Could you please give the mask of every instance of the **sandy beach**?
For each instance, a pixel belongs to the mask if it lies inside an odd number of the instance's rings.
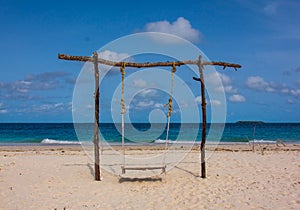
[[[102,170],[103,180],[99,182],[93,180],[93,160],[87,156],[80,146],[0,146],[0,209],[145,209],[300,209],[300,145],[268,145],[256,146],[255,151],[251,151],[250,145],[226,145],[215,147],[207,161],[207,178],[203,179],[199,177],[200,168],[198,151],[195,149],[190,151],[182,161],[164,175],[151,178],[127,178]],[[132,148],[129,153],[134,154],[142,151]],[[142,152],[151,151],[146,149]]]

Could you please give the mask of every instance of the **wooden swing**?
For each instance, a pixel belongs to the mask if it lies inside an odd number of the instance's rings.
[[[123,68],[122,79],[123,82],[125,74],[125,65],[128,67],[140,68],[144,68],[162,66],[173,66],[173,70],[176,66],[187,65],[194,65],[198,66],[199,74],[200,78],[192,78],[195,80],[200,82],[201,96],[202,101],[201,105],[202,109],[202,136],[200,149],[201,159],[201,177],[206,178],[205,150],[206,136],[206,105],[205,90],[204,73],[203,75],[204,66],[210,65],[213,66],[222,66],[223,70],[227,67],[231,67],[237,70],[237,68],[241,68],[241,64],[236,64],[224,62],[208,61],[202,61],[202,57],[201,55],[195,60],[176,61],[172,62],[168,61],[164,62],[156,62],[152,63],[148,62],[144,63],[126,62],[126,64],[123,62],[107,60],[98,57],[98,53],[94,52],[92,57],[88,56],[76,56],[72,55],[58,54],[59,59],[69,60],[85,62],[90,62],[94,64],[95,88],[95,108],[94,131],[94,151],[95,161],[94,165],[95,171],[95,180],[102,180],[100,167],[99,144],[99,137],[98,133],[99,125],[99,101],[100,97],[99,84],[99,73],[98,64],[101,64]],[[122,165],[122,171],[126,172],[126,170],[144,170],[161,169],[164,173],[166,170],[166,165],[154,167],[131,167],[125,166],[125,151],[123,148],[124,154],[124,161]],[[122,145],[124,145],[124,123],[125,103],[123,98],[124,107],[122,105],[122,112],[124,112],[122,115],[122,138]],[[167,131],[166,146],[168,143],[168,135],[169,129],[170,117],[172,110],[170,112],[170,107],[172,108],[172,96],[169,101],[168,126]],[[171,97],[172,91],[173,87],[171,89]]]
[[[168,102],[165,106],[168,106],[167,123],[166,137],[165,144],[163,160],[163,164],[160,166],[126,166],[125,161],[125,136],[124,115],[126,111],[124,92],[125,88],[125,69],[126,63],[122,61],[122,65],[120,66],[120,70],[122,78],[122,82],[121,86],[122,90],[121,103],[121,118],[122,148],[122,164],[121,166],[122,174],[125,174],[127,169],[128,170],[161,170],[161,174],[166,174],[166,152],[168,149],[169,134],[170,126],[170,120],[173,109],[172,106],[173,99],[174,79],[174,75],[176,71],[176,66],[174,61],[173,63],[172,70],[170,96]]]

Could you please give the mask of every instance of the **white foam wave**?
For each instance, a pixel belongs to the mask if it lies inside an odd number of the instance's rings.
[[[41,143],[46,144],[81,144],[81,142],[74,141],[70,141],[56,140],[50,139],[46,138],[48,139],[43,139],[41,142]]]
[[[261,140],[256,139],[252,140],[249,141],[252,142],[254,141],[254,143],[263,143],[261,144],[266,143],[278,143],[275,141],[269,140],[259,139]]]
[[[194,141],[180,141],[168,140],[168,143],[171,144],[193,144],[196,142]],[[166,140],[158,139],[153,142],[155,143],[162,144],[166,143]]]
[[[271,140],[257,139],[253,139],[255,140],[250,140],[250,144],[251,143],[265,144],[269,143],[270,144],[275,144],[278,142],[276,141]],[[200,140],[199,142],[193,141],[177,141],[169,140],[168,143],[171,144],[200,144],[201,142]],[[240,143],[238,142],[221,142],[207,141],[206,144],[233,144]],[[154,143],[161,144],[167,143],[166,142],[166,140],[158,139],[154,141]],[[239,142],[241,143],[245,143],[246,142]]]

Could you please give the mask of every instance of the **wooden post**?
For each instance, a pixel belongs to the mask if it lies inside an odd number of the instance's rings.
[[[201,156],[201,176],[202,178],[206,178],[206,169],[205,156],[205,152],[206,134],[206,106],[205,87],[204,78],[202,60],[202,56],[200,55],[198,59],[198,66],[200,77],[201,89],[201,93],[202,105],[201,103],[202,109],[202,139],[200,148]]]
[[[95,96],[94,94],[95,100],[95,107],[94,126],[94,155],[95,161],[94,165],[95,171],[95,180],[100,181],[101,179],[100,163],[99,146],[99,137],[98,133],[99,125],[99,99],[100,95],[99,90],[99,77],[98,60],[98,56],[97,52],[94,52],[93,54],[94,62],[94,66],[95,86]]]

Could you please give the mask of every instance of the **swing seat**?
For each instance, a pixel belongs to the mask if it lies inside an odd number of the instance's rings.
[[[149,170],[157,170],[161,169],[163,174],[164,173],[166,172],[166,165],[162,165],[164,166],[140,166],[136,167],[130,166],[121,166],[122,172],[122,174],[125,174],[126,172],[126,170],[144,170],[142,171]]]

